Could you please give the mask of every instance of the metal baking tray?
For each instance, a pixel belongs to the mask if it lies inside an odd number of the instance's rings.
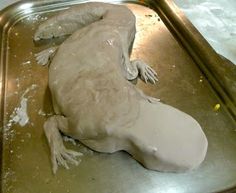
[[[137,19],[137,33],[131,58],[141,58],[153,67],[158,72],[159,80],[158,85],[146,85],[139,80],[137,86],[149,95],[159,98],[164,102],[177,108],[193,116],[202,126],[207,136],[209,143],[209,147],[206,159],[198,169],[185,173],[164,173],[148,170],[141,165],[124,152],[109,154],[93,152],[78,142],[74,145],[69,142],[65,142],[66,146],[84,153],[79,166],[71,166],[70,170],[60,168],[56,175],[52,175],[49,150],[43,131],[43,123],[52,112],[52,108],[49,91],[47,87],[48,68],[36,64],[34,54],[55,44],[59,44],[64,39],[50,40],[36,45],[32,39],[35,29],[41,22],[62,10],[83,2],[78,0],[65,0],[63,1],[24,1],[13,5],[0,12],[1,72],[0,77],[1,95],[1,146],[0,150],[1,182],[1,192],[6,193],[92,193],[175,193],[232,192],[236,191],[236,125],[235,120],[236,110],[236,70],[234,65],[217,54],[171,0],[149,0],[124,2],[120,1],[114,3],[124,3],[133,11]],[[18,107],[24,108],[29,118],[28,122],[24,127],[11,121],[15,117]]]

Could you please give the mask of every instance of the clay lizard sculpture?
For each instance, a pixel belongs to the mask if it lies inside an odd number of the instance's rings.
[[[168,105],[161,103],[156,99],[145,95],[134,86],[129,80],[136,79],[140,74],[142,81],[154,83],[157,81],[156,72],[141,60],[130,61],[129,55],[135,36],[135,16],[126,6],[101,3],[84,3],[69,9],[47,20],[38,27],[34,37],[35,41],[67,35],[71,35],[58,47],[53,47],[41,52],[37,56],[38,63],[45,64],[51,59],[49,70],[49,86],[52,96],[55,115],[48,118],[44,125],[45,132],[51,151],[51,159],[54,173],[56,173],[59,164],[69,169],[68,163],[77,164],[76,156],[81,155],[64,147],[60,132],[78,140],[95,151],[110,153],[122,150],[126,151],[147,168],[152,170],[178,172],[195,168],[204,160],[207,149],[207,139],[200,126],[192,117]]]

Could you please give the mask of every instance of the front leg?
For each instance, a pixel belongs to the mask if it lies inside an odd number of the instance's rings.
[[[147,83],[148,81],[153,84],[155,84],[157,80],[158,81],[157,77],[157,73],[149,66],[141,60],[136,60],[130,61],[129,52],[127,45],[127,44],[123,43],[126,41],[122,41],[122,53],[123,51],[122,57],[123,61],[122,62],[123,66],[123,70],[125,78],[130,81],[135,80],[140,74],[140,78]]]
[[[36,54],[35,55],[37,63],[43,66],[49,63],[52,59],[56,52],[58,48],[58,46],[53,46],[55,47],[51,47],[40,52]]]
[[[137,68],[141,79],[146,83],[149,81],[150,83],[154,84],[158,81],[157,77],[157,73],[148,65],[141,60],[133,60],[132,62],[131,60],[131,65],[135,66]]]
[[[123,51],[123,70],[125,78],[130,81],[135,80],[138,76],[139,72],[138,74],[138,70],[137,67],[131,64],[130,59],[128,53],[128,52]]]
[[[76,30],[83,28],[85,26],[89,25],[94,22],[101,20],[105,15],[110,8],[111,6],[106,4],[100,3],[96,3],[92,2],[90,3],[86,3],[80,4],[74,7],[64,11],[56,15],[39,25],[34,35],[34,41],[38,41],[42,39],[49,39],[73,34]]]

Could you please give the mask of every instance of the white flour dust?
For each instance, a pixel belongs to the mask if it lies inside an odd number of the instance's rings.
[[[63,136],[63,141],[72,143],[72,144],[76,146],[77,144],[75,140],[74,139],[67,136]]]
[[[39,108],[38,115],[46,117],[44,116],[52,116],[54,114],[51,112],[52,113],[48,113],[44,112],[41,108],[40,110]]]
[[[88,155],[90,156],[94,154],[94,151],[83,145],[78,141],[68,136],[63,136],[63,140],[64,142],[68,142],[74,145],[75,146],[81,147],[80,148],[79,152],[84,155]]]
[[[37,88],[37,86],[36,84],[32,84],[31,86],[26,89],[20,98],[20,102],[18,107],[14,108],[14,109],[11,115],[10,114],[10,119],[7,124],[6,123],[5,129],[10,129],[13,125],[18,124],[22,127],[26,125],[29,121],[29,118],[27,110],[28,104],[28,98],[30,98],[30,95],[27,99],[26,95],[31,91]]]
[[[29,117],[27,113],[27,105],[28,99],[23,97],[21,100],[20,105],[19,107],[15,108],[14,112],[15,116],[12,119],[14,123],[19,123],[19,125],[23,127],[24,126],[28,123],[29,119]]]

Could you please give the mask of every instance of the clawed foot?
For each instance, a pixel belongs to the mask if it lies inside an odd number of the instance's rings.
[[[153,84],[154,84],[158,81],[157,77],[157,73],[149,66],[142,61],[140,60],[135,60],[131,62],[133,63],[132,64],[136,65],[137,68],[139,72],[141,79],[147,83],[148,81]]]
[[[36,54],[35,55],[37,63],[44,66],[45,65],[49,62],[52,56],[53,56],[57,49],[57,47],[52,47],[50,48],[49,48],[40,52]]]
[[[64,146],[61,149],[57,150],[52,150],[51,155],[52,156],[51,158],[53,169],[53,173],[55,174],[58,168],[58,166],[62,166],[66,168],[67,169],[69,169],[68,163],[69,163],[73,164],[77,166],[77,165],[81,162],[77,160],[78,155],[79,156],[83,156],[83,154],[75,151],[66,149]]]

